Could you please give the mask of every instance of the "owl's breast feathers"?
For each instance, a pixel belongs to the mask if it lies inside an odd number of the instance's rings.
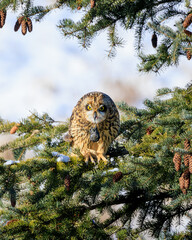
[[[92,129],[96,128],[95,127],[95,124],[88,121],[80,116],[79,111],[78,111],[74,108],[70,121],[69,131],[69,135],[71,140],[71,144],[78,145],[85,144],[91,144],[91,135]],[[119,114],[117,110],[114,113],[114,111],[102,122],[98,124],[97,125],[97,129],[100,141],[109,142],[109,145],[118,134],[119,128]]]

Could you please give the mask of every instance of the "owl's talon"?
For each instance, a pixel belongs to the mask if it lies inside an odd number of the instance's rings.
[[[107,165],[108,161],[103,154],[98,154],[97,156],[98,162],[101,160],[103,160],[104,164]]]
[[[85,163],[88,164],[88,162],[90,159],[92,163],[95,164],[95,162],[91,154],[92,153],[87,153],[85,157]]]
[[[93,164],[95,164],[95,162],[92,156],[90,154],[90,159]]]
[[[85,163],[88,167],[88,161],[85,160]]]
[[[86,155],[85,160],[86,165],[88,165],[89,157],[87,156]]]

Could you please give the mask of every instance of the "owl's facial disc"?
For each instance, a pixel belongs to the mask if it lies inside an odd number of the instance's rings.
[[[86,117],[86,119],[90,122],[98,124],[99,123],[105,120],[107,115],[107,108],[106,106],[102,104],[98,107],[90,106],[92,105],[88,104],[85,106],[86,112],[85,111]]]

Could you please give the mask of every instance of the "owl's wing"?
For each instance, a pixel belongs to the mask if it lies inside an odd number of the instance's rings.
[[[72,142],[72,138],[70,134],[68,133],[70,132],[67,132],[63,134],[64,141],[68,142]]]
[[[70,120],[68,132],[67,132],[62,136],[64,136],[64,140],[67,142],[70,142],[71,145],[73,145],[73,138],[71,133],[71,129],[72,123],[74,119],[75,111],[75,107],[72,112],[72,114],[70,118]]]

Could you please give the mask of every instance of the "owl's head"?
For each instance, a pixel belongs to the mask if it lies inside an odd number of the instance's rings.
[[[81,110],[83,115],[86,120],[92,123],[96,123],[97,124],[103,121],[107,118],[111,111],[112,103],[114,104],[110,97],[107,95],[103,93],[99,92],[91,92],[82,97],[81,106]]]

